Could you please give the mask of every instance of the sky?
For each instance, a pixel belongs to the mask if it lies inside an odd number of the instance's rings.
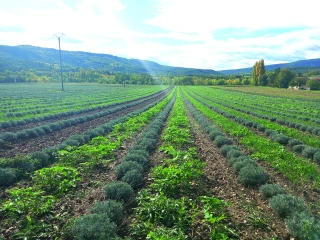
[[[266,65],[315,58],[320,58],[320,28],[319,11],[314,0],[270,0],[266,1],[248,0],[110,0],[0,0],[0,44],[13,46],[20,45],[29,45],[52,48],[58,48],[58,42],[55,33],[65,33],[61,38],[61,46],[62,50],[104,53],[122,57],[154,61],[164,65],[195,68],[219,70],[251,67],[258,59],[264,59]]]

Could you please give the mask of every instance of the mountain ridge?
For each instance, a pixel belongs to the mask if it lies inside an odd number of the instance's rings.
[[[177,67],[162,65],[152,61],[147,60],[131,59],[115,56],[110,54],[98,53],[93,53],[81,51],[75,51],[61,50],[62,56],[62,61],[63,65],[67,65],[79,68],[83,68],[102,69],[114,72],[139,73],[169,74],[186,75],[218,75],[222,73],[209,69],[202,69]],[[59,64],[59,50],[52,48],[45,48],[28,45],[8,46],[4,45],[0,45],[0,60],[24,61],[43,63],[54,65]]]
[[[163,65],[153,61],[147,60],[141,60],[133,58],[126,58],[104,53],[94,53],[82,51],[76,51],[62,50],[62,62],[64,66],[71,66],[78,69],[80,68],[102,70],[113,72],[132,73],[168,74],[179,75],[207,75],[211,76],[237,74],[250,74],[252,71],[252,67],[235,69],[220,70],[189,68],[170,66]],[[0,70],[4,71],[8,68],[22,70],[27,70],[30,68],[39,68],[39,66],[43,69],[55,69],[59,67],[59,50],[52,48],[46,48],[28,45],[9,46],[5,45],[0,45]],[[307,71],[308,69],[317,68],[320,70],[320,58],[308,59],[285,63],[266,65],[266,70],[271,71],[277,68],[288,68],[295,71]]]

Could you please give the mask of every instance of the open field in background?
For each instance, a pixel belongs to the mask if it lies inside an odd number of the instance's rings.
[[[313,100],[313,99],[320,100],[320,91],[300,90],[293,90],[277,88],[254,86],[256,87],[250,86],[242,86],[236,87],[233,86],[229,87],[214,87],[232,91],[239,91],[249,93],[259,94],[275,96],[281,97],[296,98],[303,98]]]
[[[10,120],[21,120],[38,117],[45,117],[51,114],[61,114],[73,111],[87,111],[96,108],[101,108],[104,106],[133,99],[157,92],[160,89],[165,87],[142,85],[144,86],[129,85],[125,88],[120,85],[79,84],[67,84],[65,87],[65,91],[61,92],[61,84],[1,84],[0,105],[0,123]]]
[[[92,84],[68,84],[65,92],[61,92],[58,84],[28,85],[3,85],[0,94],[0,239],[118,239],[122,239],[242,239],[288,239],[292,237],[311,240],[320,238],[320,96],[319,92],[282,90],[257,87],[220,87],[186,86],[180,87],[158,86],[116,86]]]

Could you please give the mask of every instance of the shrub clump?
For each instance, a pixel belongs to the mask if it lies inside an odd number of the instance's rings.
[[[215,140],[217,136],[223,136],[223,135],[220,131],[216,129],[212,129],[209,134],[210,139],[213,141]]]
[[[239,157],[244,155],[240,150],[232,149],[227,153],[227,158],[230,159],[235,157]]]
[[[29,138],[35,138],[39,137],[39,136],[38,132],[34,129],[26,129],[25,131],[28,135]]]
[[[17,173],[15,169],[11,168],[0,168],[0,186],[8,186],[15,182],[17,178]]]
[[[208,132],[209,134],[212,129],[212,126],[208,125],[203,128],[204,132],[208,134]]]
[[[17,133],[17,138],[20,139],[28,139],[29,137],[28,132],[27,134],[26,130],[24,130]]]
[[[231,145],[233,144],[232,140],[224,136],[217,136],[214,141],[214,142],[219,148],[223,146],[224,145]]]
[[[273,130],[269,129],[268,128],[265,132],[266,135],[269,136],[276,134],[278,133]]]
[[[315,147],[307,147],[302,150],[302,155],[307,158],[311,158],[312,159],[314,155],[318,150],[319,152],[319,149]]]
[[[290,122],[289,125],[290,128],[295,128],[296,124],[295,122]]]
[[[83,133],[83,135],[87,135],[89,139],[91,139],[95,137],[98,137],[99,135],[99,134],[94,128],[93,130],[89,130]]]
[[[320,133],[320,129],[318,128],[314,128],[312,132],[312,134],[319,135]],[[320,119],[319,122],[320,124]]]
[[[157,141],[156,139],[145,138],[141,138],[138,143],[138,145],[142,146],[144,147],[140,149],[144,149],[148,151],[149,151],[153,150]]]
[[[61,127],[59,123],[57,122],[58,123],[53,123],[49,124],[49,128],[53,131],[60,131],[61,129]]]
[[[43,125],[41,128],[46,132],[44,133],[51,133],[52,132],[51,128],[47,125]]]
[[[262,185],[259,190],[260,190],[260,192],[265,196],[263,197],[270,198],[279,194],[285,194],[285,191],[281,188],[279,184],[264,184],[266,185]]]
[[[65,144],[69,146],[79,146],[80,144],[80,142],[74,139],[66,139],[68,140],[64,141]]]
[[[132,151],[121,161],[126,162],[131,162],[129,161],[135,162],[145,167],[147,166],[148,162],[147,158],[148,158],[147,152],[142,150],[136,150]]]
[[[274,134],[270,136],[272,140],[281,144],[282,145],[287,145],[290,140],[290,137],[286,136],[282,134]]]
[[[105,194],[108,199],[119,200],[127,201],[131,198],[132,198],[134,193],[133,192],[132,187],[127,183],[119,181],[115,181],[107,184],[104,188]]]
[[[242,161],[247,159],[251,159],[247,156],[243,155],[244,156],[235,157],[228,159],[228,161],[231,166],[237,162],[240,161]]]
[[[117,177],[117,179],[121,179],[126,173],[127,172],[131,170],[136,170],[140,172],[144,171],[143,170],[142,166],[138,163],[133,161],[127,161],[120,164],[115,168],[115,172]]]
[[[264,127],[266,126],[260,124],[258,125],[257,126],[257,130],[261,132],[264,132],[266,128]]]
[[[246,121],[244,125],[248,127],[252,127],[253,126],[253,122],[251,121]]]
[[[241,169],[239,172],[239,179],[241,183],[247,186],[258,186],[266,183],[269,178],[269,176],[262,168],[251,164],[248,164],[242,168]]]
[[[233,145],[225,145],[221,147],[220,150],[222,154],[222,155],[226,157],[228,152],[232,150],[240,150],[239,148]]]
[[[80,145],[85,144],[86,141],[85,140],[83,136],[81,135],[74,135],[70,137],[69,136],[68,140],[73,140],[77,141]]]
[[[301,153],[306,147],[306,145],[302,144],[298,144],[300,145],[296,145],[292,147],[293,151],[298,152],[296,153]]]
[[[0,158],[0,168],[7,168],[7,167],[11,168],[15,168],[24,172],[30,172],[34,170],[35,168],[35,162],[38,162],[34,160],[33,161],[30,157],[19,155],[14,158]]]
[[[30,155],[31,159],[39,160],[40,165],[39,168],[42,167],[48,166],[49,164],[49,155],[47,154],[43,151],[36,151],[38,152],[34,152]]]
[[[303,125],[302,124],[299,128],[299,130],[304,131],[306,131],[307,130],[307,126]]]
[[[6,132],[0,136],[0,138],[4,141],[13,142],[17,140],[17,135],[13,133],[9,132]]]
[[[0,124],[1,128],[10,128],[11,127],[11,123],[9,122],[3,122]]]
[[[285,194],[279,194],[275,196],[273,196],[270,200],[270,205],[280,216],[285,218],[292,215],[294,212],[300,213],[307,210],[306,206],[303,200],[300,198]]]
[[[46,133],[41,127],[37,127],[33,129],[39,134],[37,135],[41,136],[46,135]]]
[[[285,220],[286,224],[287,225],[290,232],[292,234],[300,239],[312,240],[316,239],[320,239],[320,223],[316,222],[315,218],[311,216],[306,212],[302,212],[300,213],[295,213],[290,217]]]
[[[236,170],[234,171],[239,172],[241,169],[249,164],[253,165],[253,167],[257,167],[258,166],[256,162],[253,160],[249,158],[244,158],[243,160],[237,161],[231,166]]]
[[[120,202],[114,200],[111,200],[107,201],[97,202],[94,206],[90,211],[93,214],[105,214],[110,220],[119,224],[122,222],[124,216],[123,211],[123,204]]]
[[[289,146],[292,147],[294,146],[303,144],[303,142],[297,139],[291,139],[288,143]]]
[[[143,177],[140,171],[133,169],[134,170],[127,171],[123,177],[122,176],[121,180],[131,185],[132,188],[135,188],[141,186],[143,181]]]
[[[93,239],[100,240],[110,239],[114,239],[117,237],[116,232],[116,224],[111,221],[106,215],[102,214],[89,214],[91,215],[87,215],[80,218],[75,221],[72,229],[75,239],[80,240],[89,240]]]
[[[313,160],[317,163],[320,163],[320,150],[318,150],[313,156]]]

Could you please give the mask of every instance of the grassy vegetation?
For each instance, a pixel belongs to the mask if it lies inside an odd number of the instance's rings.
[[[309,99],[311,100],[315,99],[320,100],[320,91],[313,91],[301,90],[297,91],[285,89],[274,88],[268,87],[254,86],[234,86],[230,87],[214,87],[228,90],[233,91],[238,91],[247,93],[251,93],[261,95],[266,95],[282,97],[295,98]]]

